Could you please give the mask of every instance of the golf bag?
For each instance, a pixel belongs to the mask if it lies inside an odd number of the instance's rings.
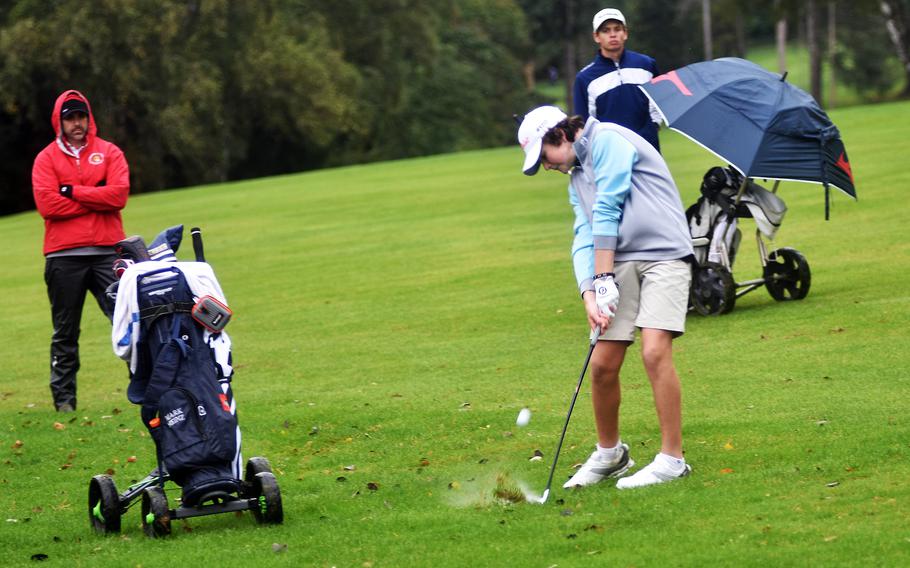
[[[232,374],[229,337],[222,331],[214,333],[200,322],[194,311],[209,295],[224,299],[210,266],[203,262],[149,261],[132,263],[122,274],[116,296],[114,327],[117,354],[130,361],[130,382],[127,393],[130,402],[141,406],[141,417],[156,445],[159,469],[182,488],[183,506],[193,506],[211,493],[232,493],[240,490],[241,476],[240,435],[230,383]]]
[[[712,167],[705,175],[700,189],[701,197],[687,209],[686,214],[694,244],[695,258],[699,266],[710,262],[724,264],[731,272],[741,238],[741,232],[737,227],[739,218],[754,218],[759,231],[769,239],[773,239],[786,213],[786,205],[780,198],[750,180],[746,184],[743,193],[739,195],[743,182],[742,174],[731,168]]]

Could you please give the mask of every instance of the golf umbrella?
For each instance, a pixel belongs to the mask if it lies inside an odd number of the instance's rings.
[[[825,187],[826,219],[828,215],[828,187],[833,186],[855,199],[856,195],[851,168],[839,131],[819,105],[808,93],[785,81],[785,77],[768,71],[752,62],[737,58],[721,58],[711,61],[695,63],[656,77],[641,87],[657,107],[669,127],[680,132],[720,157],[748,178],[756,178],[817,183]]]

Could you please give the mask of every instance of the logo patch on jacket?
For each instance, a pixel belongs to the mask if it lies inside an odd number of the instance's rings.
[[[104,161],[104,154],[102,153],[96,152],[91,154],[88,158],[89,163],[93,165],[101,165]]]

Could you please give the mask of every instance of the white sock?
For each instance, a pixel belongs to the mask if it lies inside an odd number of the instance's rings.
[[[620,439],[615,446],[611,448],[606,448],[602,447],[599,443],[596,444],[596,448],[600,457],[605,460],[612,460],[616,458],[622,451],[622,443]]]
[[[677,458],[664,453],[659,453],[655,459],[655,461],[660,460],[660,462],[670,470],[677,473],[681,473],[684,469],[686,463],[684,458]]]

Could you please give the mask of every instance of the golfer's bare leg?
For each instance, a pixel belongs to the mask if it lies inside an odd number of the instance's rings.
[[[673,364],[672,353],[672,332],[655,329],[641,329],[642,347],[642,359],[651,384],[661,432],[661,453],[682,459],[681,406],[681,385]]]
[[[592,398],[598,441],[601,447],[608,448],[613,447],[619,442],[619,408],[621,400],[621,393],[619,375],[626,351],[629,343],[620,341],[598,341],[593,354],[591,364],[592,388]]]

